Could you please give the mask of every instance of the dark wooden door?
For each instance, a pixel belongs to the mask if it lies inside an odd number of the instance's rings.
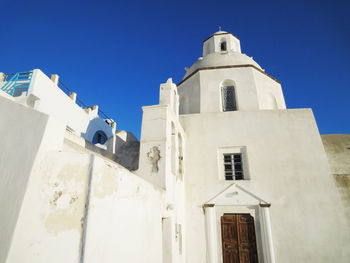
[[[249,214],[224,214],[221,218],[222,245],[223,255],[223,263],[258,263],[258,257],[257,255],[256,240],[254,222],[254,218]]]

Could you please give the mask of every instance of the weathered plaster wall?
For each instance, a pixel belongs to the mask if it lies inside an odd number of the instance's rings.
[[[0,96],[0,135],[1,139],[0,144],[0,205],[1,212],[0,229],[0,235],[1,239],[0,246],[0,262],[5,262],[6,257],[9,249],[20,209],[34,161],[40,146],[48,120],[48,116],[21,105],[20,105]]]
[[[329,134],[325,135],[321,135],[321,136],[325,150],[326,151],[331,170],[332,174],[337,175],[350,175],[350,134]]]
[[[327,154],[329,164],[338,190],[341,196],[342,201],[348,222],[350,226],[350,134],[329,134],[327,135],[321,135],[322,139],[325,150]]]
[[[87,231],[85,259],[85,263],[104,262],[149,262],[162,263],[162,212],[164,209],[163,190],[151,185],[120,166],[97,157],[94,162],[90,204],[87,221]]]
[[[343,207],[330,172],[320,136],[311,110],[303,109],[302,110],[256,111],[238,111],[234,112],[181,115],[180,119],[186,134],[185,185],[187,234],[186,232],[187,256],[187,262],[205,262],[206,258],[205,229],[204,215],[201,206],[220,192],[233,182],[220,177],[218,171],[224,167],[218,161],[218,149],[224,147],[238,147],[245,146],[248,165],[249,180],[237,181],[237,184],[258,196],[271,203],[270,211],[272,231],[274,246],[278,262],[348,262],[350,238],[350,229],[345,220]]]
[[[169,112],[168,110],[168,106],[157,105],[151,106],[143,107],[143,113],[141,137],[139,169],[138,168],[137,174],[152,183],[164,189],[166,188],[166,177],[167,173],[170,169],[169,157],[165,157],[170,155],[169,139],[168,136],[171,130],[169,121],[167,121]]]
[[[35,164],[28,186],[8,258],[6,263],[29,262],[80,262],[132,262],[141,262],[145,259],[149,262],[161,262],[162,252],[162,235],[161,228],[163,191],[156,188],[112,161],[81,146],[66,138],[63,147],[59,150],[43,151]]]

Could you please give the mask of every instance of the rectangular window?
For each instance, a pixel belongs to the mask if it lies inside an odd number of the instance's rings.
[[[246,146],[225,146],[217,149],[217,160],[218,176],[219,180],[250,180],[249,166],[249,162],[247,148]]]
[[[240,153],[224,153],[224,167],[225,179],[228,180],[244,180],[243,175],[244,177],[243,171],[242,154]]]

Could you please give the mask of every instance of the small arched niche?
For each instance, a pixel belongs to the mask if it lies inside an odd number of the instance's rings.
[[[92,142],[94,144],[98,144],[96,143],[103,144],[107,141],[107,135],[101,130],[100,130],[96,132],[93,137]]]
[[[221,93],[221,100],[222,110],[223,112],[230,111],[236,111],[237,109],[236,93],[235,86],[233,80],[225,80],[221,83],[220,87]]]

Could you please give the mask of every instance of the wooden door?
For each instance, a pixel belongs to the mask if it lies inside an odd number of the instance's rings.
[[[254,224],[254,218],[249,214],[224,214],[221,218],[222,243],[223,257],[223,263],[257,263],[258,261],[256,243],[255,229]]]

